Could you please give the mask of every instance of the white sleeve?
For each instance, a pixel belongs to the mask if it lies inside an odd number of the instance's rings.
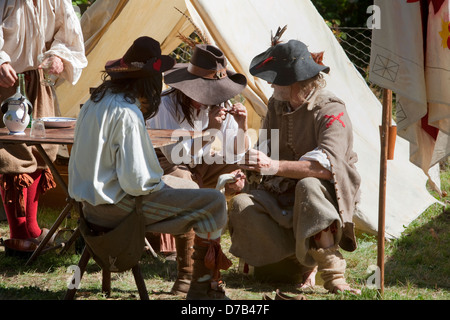
[[[126,193],[135,196],[146,194],[159,185],[163,172],[157,159],[155,151],[144,124],[144,120],[132,111],[126,110],[121,118],[122,124],[114,133],[113,145],[116,150],[116,167],[118,180],[121,187]]]
[[[146,121],[146,126],[151,129],[160,129],[181,130],[185,130],[180,127],[180,122],[176,119],[176,115],[174,112],[174,107],[171,103],[171,95],[162,97],[158,112],[155,116],[151,118]],[[192,139],[184,139],[178,143],[163,147],[160,148],[165,157],[171,162],[177,164],[181,164],[180,160],[184,163],[188,159],[190,160],[190,156],[192,143]]]
[[[80,22],[74,10],[71,2],[67,0],[61,0],[59,5],[57,7],[55,26],[55,33],[49,50],[44,55],[54,54],[62,58],[64,65],[64,70],[61,74],[61,76],[72,84],[76,84],[80,77],[83,69],[87,66],[87,59],[85,55],[85,50],[82,30],[81,27]]]
[[[327,170],[331,171],[331,165],[329,160],[324,152],[320,148],[316,148],[312,151],[308,152],[302,156],[301,156],[299,160],[301,161],[306,160],[312,161],[316,161]]]
[[[242,160],[248,150],[248,148],[239,154],[235,154],[235,141],[237,138],[239,143],[245,143],[244,139],[247,139],[249,148],[250,148],[251,144],[251,140],[249,135],[245,135],[240,129],[239,131],[238,125],[235,120],[234,117],[228,114],[226,120],[224,128],[222,128],[223,142],[223,155],[225,159],[226,163],[237,163]]]

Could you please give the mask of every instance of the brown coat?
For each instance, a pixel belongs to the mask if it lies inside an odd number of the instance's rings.
[[[314,178],[305,178],[300,181],[276,176],[264,176],[257,190],[253,190],[248,194],[241,194],[232,199],[229,206],[230,222],[230,229],[232,245],[229,251],[254,266],[259,266],[276,262],[295,254],[300,263],[313,266],[314,262],[307,254],[310,245],[309,238],[327,227],[334,221],[338,221],[339,231],[335,239],[344,250],[352,251],[356,248],[356,244],[352,219],[355,205],[359,198],[360,177],[355,167],[357,156],[353,149],[353,138],[352,125],[343,102],[328,91],[322,90],[314,94],[308,102],[294,111],[290,111],[289,103],[270,99],[268,111],[262,129],[267,129],[267,138],[275,140],[268,143],[268,149],[278,147],[278,159],[283,160],[298,161],[302,155],[318,147],[323,150],[330,162],[334,183]],[[322,193],[324,198],[303,199],[301,190],[308,185]],[[292,199],[283,205],[280,200],[286,195],[288,199],[294,195],[295,204]],[[276,157],[276,150],[270,150],[272,159]]]
[[[263,129],[275,129],[279,129],[279,160],[299,160],[302,155],[319,147],[325,152],[330,163],[335,185],[336,196],[340,214],[344,224],[344,235],[350,241],[340,245],[347,249],[355,249],[353,215],[356,203],[359,199],[359,191],[361,179],[356,169],[357,155],[353,150],[353,134],[352,125],[343,101],[327,90],[320,90],[314,94],[306,104],[292,112],[288,112],[289,102],[281,102],[273,99],[269,100],[269,108],[264,122]],[[268,130],[267,137],[271,138],[270,130]]]

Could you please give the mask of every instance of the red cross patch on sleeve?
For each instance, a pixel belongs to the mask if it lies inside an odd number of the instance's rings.
[[[330,115],[325,115],[324,117],[328,119],[329,119],[329,121],[326,126],[326,128],[329,128],[336,120],[340,122],[345,129],[345,125],[344,122],[340,119],[344,114],[342,111],[338,116]]]

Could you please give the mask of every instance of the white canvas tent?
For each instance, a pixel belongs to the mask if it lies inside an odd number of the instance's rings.
[[[89,88],[100,84],[100,72],[107,60],[120,57],[137,37],[147,34],[161,42],[163,53],[168,54],[182,41],[177,37],[178,33],[188,36],[193,30],[192,25],[175,7],[188,14],[209,40],[223,50],[231,68],[246,75],[249,83],[244,95],[251,115],[250,127],[258,130],[260,117],[265,116],[266,103],[272,91],[267,83],[251,76],[248,71],[251,58],[267,49],[270,44],[270,34],[280,26],[289,26],[282,39],[297,39],[306,43],[312,52],[325,51],[324,63],[332,68],[326,79],[328,89],[334,92],[345,102],[354,127],[355,147],[359,160],[357,167],[362,177],[361,202],[355,217],[357,229],[375,234],[378,226],[378,207],[380,143],[379,130],[382,107],[351,62],[310,0],[158,0],[98,0],[82,17],[82,26],[85,33],[86,48],[89,65],[84,71],[79,82],[74,87],[64,82],[57,90],[62,116],[77,116],[80,105],[88,98]],[[437,200],[426,191],[426,175],[409,161],[409,143],[398,137],[394,160],[388,161],[388,171],[386,209],[386,238],[398,237],[407,225]]]

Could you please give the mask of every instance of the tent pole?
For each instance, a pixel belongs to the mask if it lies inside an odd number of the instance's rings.
[[[389,127],[391,123],[392,109],[392,91],[387,89],[383,89],[383,100],[382,123],[380,130],[381,136],[380,170],[379,202],[378,240],[378,257],[377,262],[380,272],[380,286],[378,291],[382,298],[384,294],[384,272],[385,238],[385,219],[386,197],[386,188],[387,166],[388,151],[389,131]]]

